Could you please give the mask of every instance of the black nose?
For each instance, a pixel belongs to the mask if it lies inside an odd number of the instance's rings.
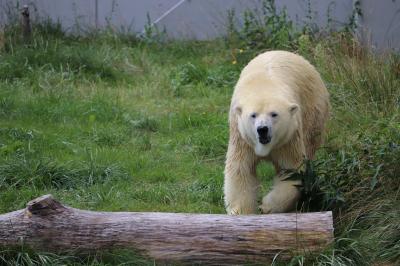
[[[259,136],[259,142],[264,145],[269,143],[271,140],[271,138],[268,134],[269,129],[268,128],[267,126],[261,126],[257,128],[257,132]]]
[[[266,126],[261,126],[257,128],[257,133],[258,131],[259,136],[266,137],[268,134],[268,127]]]

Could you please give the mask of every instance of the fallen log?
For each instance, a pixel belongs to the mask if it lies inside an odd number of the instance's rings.
[[[45,195],[29,202],[24,209],[0,215],[0,247],[28,246],[36,250],[58,252],[72,251],[76,253],[88,253],[101,250],[108,250],[117,248],[134,250],[157,261],[170,262],[217,264],[236,264],[253,262],[262,263],[269,263],[279,253],[279,258],[286,259],[296,254],[319,251],[332,242],[333,238],[332,212],[232,216],[211,214],[193,214],[138,212],[98,212],[81,210],[65,206],[57,201],[50,195]]]

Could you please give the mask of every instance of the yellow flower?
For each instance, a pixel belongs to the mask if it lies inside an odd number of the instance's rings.
[[[243,49],[239,49],[239,53],[243,53]]]
[[[233,60],[232,63],[234,65],[238,62],[235,60]]]

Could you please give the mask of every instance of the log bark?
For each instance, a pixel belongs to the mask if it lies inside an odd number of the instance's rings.
[[[50,195],[45,195],[29,202],[24,209],[0,215],[0,246],[5,247],[27,245],[36,250],[58,252],[72,251],[76,253],[88,253],[101,250],[108,250],[117,248],[134,250],[157,261],[169,262],[213,264],[217,265],[228,264],[237,264],[253,262],[260,263],[269,263],[279,253],[279,258],[287,259],[295,254],[319,251],[332,242],[333,238],[332,212],[308,213],[298,213],[259,215],[233,216],[212,214],[193,214],[138,212],[98,212],[81,210],[65,206],[57,201]]]

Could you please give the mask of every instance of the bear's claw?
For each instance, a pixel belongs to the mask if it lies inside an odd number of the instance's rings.
[[[269,207],[268,204],[263,203],[262,205],[258,205],[260,206],[258,207],[263,214],[268,214],[272,213],[272,209],[270,205]]]

